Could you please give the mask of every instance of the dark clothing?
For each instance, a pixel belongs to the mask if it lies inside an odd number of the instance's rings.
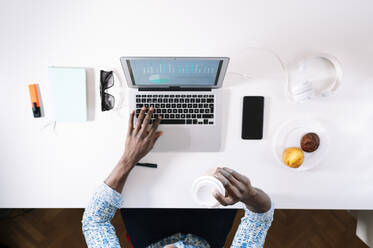
[[[142,248],[161,240],[176,233],[193,234],[203,238],[214,248],[223,247],[227,236],[232,226],[237,210],[235,209],[121,209],[121,213],[130,239],[135,248]]]

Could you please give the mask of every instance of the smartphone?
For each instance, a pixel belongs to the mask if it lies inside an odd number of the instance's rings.
[[[242,128],[242,139],[252,139],[257,140],[263,138],[263,125],[264,103],[264,96],[245,96],[243,99],[243,105]]]

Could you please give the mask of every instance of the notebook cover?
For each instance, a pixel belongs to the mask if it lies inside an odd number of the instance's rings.
[[[54,102],[55,112],[55,120],[61,122],[82,122],[87,121],[87,101],[86,78],[86,72],[84,68],[70,68],[52,67],[48,68],[49,79],[51,86],[52,94]]]

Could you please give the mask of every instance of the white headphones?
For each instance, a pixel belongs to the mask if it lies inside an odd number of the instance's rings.
[[[290,98],[294,101],[299,103],[304,102],[313,98],[318,97],[326,97],[332,95],[338,87],[342,78],[342,69],[340,64],[336,58],[330,55],[326,54],[321,54],[312,56],[305,58],[302,62],[298,63],[298,67],[296,72],[298,76],[292,83],[288,80],[287,92]],[[315,59],[327,60],[332,66],[334,70],[334,74],[331,80],[328,80],[327,86],[323,90],[319,91],[315,88],[310,80],[305,77],[304,72],[308,62]]]

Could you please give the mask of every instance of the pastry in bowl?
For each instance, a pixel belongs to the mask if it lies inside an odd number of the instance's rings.
[[[319,136],[315,133],[308,133],[304,135],[301,140],[301,147],[303,151],[308,152],[313,152],[317,150],[320,144],[320,140]]]
[[[283,153],[282,158],[284,163],[288,166],[292,168],[297,168],[301,166],[304,160],[304,154],[302,150],[296,147],[289,147],[291,148],[287,148]]]

